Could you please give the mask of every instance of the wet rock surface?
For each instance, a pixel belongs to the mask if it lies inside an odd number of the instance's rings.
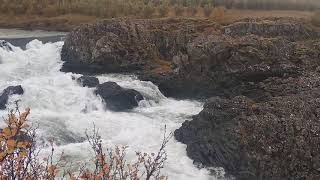
[[[116,83],[114,82],[107,82],[97,86],[97,88],[94,92],[101,97],[104,101],[105,102],[108,109],[115,111],[122,111],[129,110],[133,108],[138,106],[138,102],[142,100],[143,100],[143,96],[137,91],[132,89],[127,89],[123,88]]]
[[[179,98],[208,99],[202,112],[195,116],[192,121],[187,121],[174,133],[177,140],[187,144],[187,153],[194,161],[208,167],[224,167],[227,172],[239,179],[269,180],[296,179],[319,179],[320,171],[319,161],[320,147],[319,101],[320,69],[320,35],[318,30],[302,20],[291,18],[268,18],[266,19],[247,19],[225,26],[221,26],[208,20],[171,19],[153,20],[135,20],[117,19],[102,21],[94,25],[83,26],[76,29],[67,36],[62,52],[62,58],[65,62],[64,70],[94,73],[115,73],[128,72],[137,74],[140,79],[155,83],[165,96]]]
[[[2,48],[9,51],[12,51],[12,49],[8,42],[3,40],[0,40],[0,48]]]
[[[84,87],[88,87],[90,88],[95,87],[99,85],[99,81],[98,78],[90,76],[81,76],[81,77],[77,79],[77,81],[80,85]]]
[[[24,93],[24,92],[23,88],[19,85],[20,86],[10,86],[3,90],[1,94],[0,95],[0,109],[4,110],[5,108],[6,110],[6,104],[8,103],[9,97],[9,96],[14,95],[20,95]]]

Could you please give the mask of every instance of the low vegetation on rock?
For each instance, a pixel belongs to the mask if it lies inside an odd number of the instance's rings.
[[[150,154],[137,152],[137,160],[132,163],[126,162],[126,153],[127,147],[117,147],[106,150],[103,146],[102,141],[97,129],[93,129],[92,133],[85,133],[95,155],[90,163],[92,166],[79,165],[79,169],[75,170],[68,169],[68,163],[65,156],[62,152],[59,159],[55,160],[54,155],[55,155],[54,142],[50,140],[51,152],[46,158],[41,158],[39,154],[40,151],[35,140],[37,134],[36,129],[29,124],[28,117],[30,114],[30,110],[28,107],[24,112],[20,112],[18,106],[15,110],[11,110],[5,120],[6,126],[0,132],[0,180],[29,179],[45,179],[49,180],[58,179],[70,179],[74,180],[83,179],[89,180],[104,179],[115,180],[113,179],[126,180],[148,179],[163,180],[168,178],[162,175],[161,171],[167,159],[165,148],[173,134],[164,134],[163,141],[158,152]]]

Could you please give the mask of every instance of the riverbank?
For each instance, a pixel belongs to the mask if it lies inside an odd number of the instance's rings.
[[[0,28],[16,28],[30,30],[37,30],[58,31],[62,31],[67,32],[80,25],[83,24],[93,23],[104,18],[93,16],[74,14],[69,14],[50,17],[34,15],[16,15],[0,14]],[[214,19],[214,17],[208,18],[218,22],[222,24],[228,24],[241,19],[249,17],[257,18],[264,17],[289,17],[300,18],[309,21],[314,13],[310,11],[295,11],[273,10],[268,11],[266,10],[261,11],[255,10],[226,10],[223,15],[220,19]],[[199,13],[192,17],[198,19],[206,19],[202,13]],[[169,13],[167,18],[172,18],[177,17],[173,12]],[[184,18],[191,17],[187,15],[178,16]]]
[[[61,57],[64,62],[62,71],[66,72],[89,73],[135,73],[140,80],[153,82],[165,96],[181,99],[207,99],[203,110],[190,121],[187,119],[179,129],[175,131],[175,139],[187,145],[187,155],[197,163],[209,167],[222,167],[230,174],[241,180],[247,180],[266,179],[270,180],[287,179],[319,179],[320,162],[319,158],[320,126],[318,121],[320,104],[319,83],[320,31],[309,23],[300,18],[291,18],[269,17],[267,18],[247,18],[224,26],[211,20],[199,19],[138,19],[134,20],[118,19],[107,20],[102,22],[77,28],[68,34],[62,49]]]

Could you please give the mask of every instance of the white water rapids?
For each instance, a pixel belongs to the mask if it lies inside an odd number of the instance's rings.
[[[140,103],[139,107],[127,112],[113,112],[106,109],[100,98],[93,94],[94,89],[81,87],[72,77],[80,77],[80,74],[64,73],[59,71],[63,63],[60,59],[60,52],[64,42],[50,43],[44,44],[38,40],[34,40],[27,45],[25,50],[18,47],[12,47],[14,51],[10,51],[0,48],[0,92],[7,87],[13,85],[21,85],[26,93],[20,96],[11,96],[9,100],[9,108],[14,108],[14,100],[21,99],[20,108],[31,107],[31,113],[29,120],[34,124],[39,124],[39,139],[45,139],[54,137],[57,145],[56,152],[59,153],[63,151],[75,162],[79,161],[83,162],[88,161],[93,155],[87,142],[82,140],[86,129],[90,130],[94,123],[102,136],[105,147],[113,147],[116,145],[125,145],[129,146],[128,153],[128,160],[135,160],[135,151],[148,152],[157,152],[160,146],[164,131],[164,126],[167,125],[168,131],[173,131],[181,126],[182,123],[201,111],[203,104],[199,102],[186,100],[180,101],[164,97],[155,85],[149,82],[144,82],[139,80],[132,76],[124,75],[104,75],[98,76],[100,83],[111,81],[117,82],[121,86],[137,90],[150,99]],[[186,156],[186,146],[178,142],[173,138],[167,146],[168,160],[162,172],[172,180],[205,179],[216,179],[216,177],[209,175],[209,170],[196,168],[191,159]],[[5,117],[8,111],[0,111],[0,116]],[[4,124],[1,121],[0,127]]]

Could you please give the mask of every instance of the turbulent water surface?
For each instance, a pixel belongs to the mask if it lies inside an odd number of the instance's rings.
[[[9,107],[14,107],[14,100],[21,99],[20,107],[31,107],[31,112],[30,121],[35,124],[39,124],[39,141],[45,141],[49,138],[54,137],[57,146],[56,149],[58,153],[63,151],[75,162],[79,161],[83,162],[88,161],[93,155],[88,144],[84,139],[84,133],[86,129],[91,129],[94,123],[99,129],[105,146],[125,145],[129,146],[128,153],[128,159],[132,161],[135,157],[135,151],[150,152],[156,152],[160,146],[165,124],[167,127],[168,131],[173,131],[181,126],[182,122],[201,111],[202,107],[202,103],[188,100],[180,101],[164,97],[155,85],[149,82],[144,82],[137,79],[133,76],[123,75],[104,75],[98,76],[100,83],[108,81],[114,81],[124,87],[136,89],[142,93],[147,99],[141,102],[138,108],[128,112],[116,112],[108,111],[102,102],[100,98],[93,94],[93,89],[81,87],[73,78],[81,76],[79,74],[65,73],[59,71],[62,65],[60,58],[60,52],[64,42],[50,43],[43,44],[40,40],[34,40],[27,44],[26,49],[12,46],[13,52],[0,48],[0,91],[11,85],[22,85],[25,91],[24,95],[10,97]],[[172,139],[167,148],[168,156],[168,160],[163,172],[171,179],[179,179],[183,180],[190,179],[217,179],[213,176],[210,176],[208,170],[196,168],[186,154],[186,146]],[[5,116],[8,111],[0,111],[0,116]]]

